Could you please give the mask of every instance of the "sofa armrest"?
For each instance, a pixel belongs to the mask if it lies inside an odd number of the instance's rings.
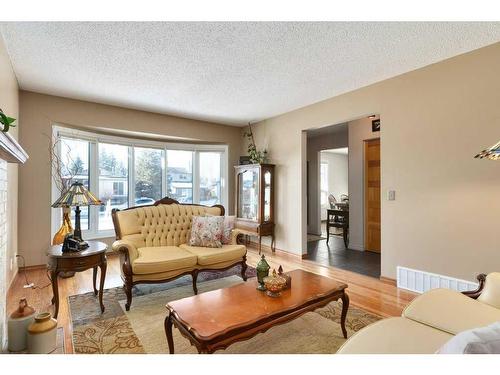
[[[487,304],[496,308],[500,310],[500,272],[492,272],[485,277],[484,286],[480,292],[480,294],[477,298],[478,301]]]
[[[477,289],[472,291],[463,291],[462,293],[467,296],[471,298],[476,299],[480,296],[483,291],[485,284],[486,278],[486,274],[480,274],[476,276],[479,283],[479,284]]]
[[[138,256],[138,252],[136,247],[131,241],[123,240],[118,240],[113,243],[112,248],[113,251],[121,253],[125,255],[127,261],[131,264]]]
[[[237,240],[239,235],[243,235],[244,233],[244,232],[238,229],[234,228],[231,233],[232,238],[231,240],[231,244],[235,245],[238,244]]]

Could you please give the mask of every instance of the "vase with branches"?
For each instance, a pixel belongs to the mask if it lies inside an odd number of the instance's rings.
[[[244,132],[244,136],[248,141],[248,147],[247,149],[251,163],[255,164],[259,164],[266,163],[268,159],[267,149],[262,150],[258,150],[255,144],[251,123],[248,123],[248,130]]]

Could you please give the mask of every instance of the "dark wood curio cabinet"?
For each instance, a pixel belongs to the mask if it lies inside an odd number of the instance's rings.
[[[235,227],[242,231],[246,236],[257,236],[259,239],[259,254],[261,251],[261,240],[263,236],[272,236],[271,248],[274,253],[275,249],[275,243],[274,200],[274,183],[275,165],[271,164],[250,164],[235,166],[236,186],[236,220]]]

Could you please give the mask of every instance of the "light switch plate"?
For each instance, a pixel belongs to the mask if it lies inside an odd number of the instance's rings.
[[[387,196],[387,197],[389,201],[394,201],[395,199],[395,190],[389,190]]]

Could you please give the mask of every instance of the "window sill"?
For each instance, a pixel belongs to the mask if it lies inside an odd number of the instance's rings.
[[[112,230],[108,230],[110,231],[101,231],[97,233],[83,232],[82,235],[85,238],[83,239],[91,240],[107,238],[115,238],[116,236],[114,231]]]

